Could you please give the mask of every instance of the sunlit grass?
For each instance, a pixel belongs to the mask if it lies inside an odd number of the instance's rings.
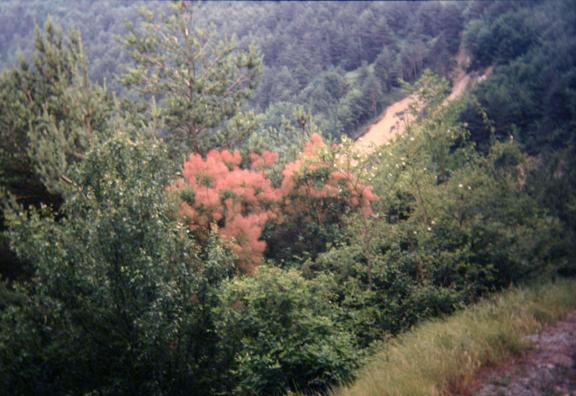
[[[468,308],[448,318],[425,323],[411,331],[392,340],[359,374],[358,380],[349,386],[334,390],[333,396],[395,395],[424,396],[444,395],[452,391],[457,393],[467,388],[477,369],[503,362],[529,347],[525,336],[537,332],[545,325],[560,319],[576,307],[576,281],[562,280],[535,286],[514,288]]]

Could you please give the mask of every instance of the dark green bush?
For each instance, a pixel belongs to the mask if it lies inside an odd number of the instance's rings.
[[[322,278],[311,281],[305,279],[295,270],[285,271],[277,268],[261,267],[253,277],[232,280],[223,285],[222,304],[218,310],[217,331],[227,337],[228,347],[235,351],[233,375],[235,383],[234,393],[244,395],[252,394],[267,395],[282,394],[288,389],[306,392],[324,392],[333,384],[349,381],[358,363],[358,355],[352,336],[343,325],[337,321],[337,306],[332,302],[333,296]]]

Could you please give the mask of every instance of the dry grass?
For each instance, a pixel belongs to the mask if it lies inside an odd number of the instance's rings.
[[[544,325],[557,321],[576,308],[576,281],[562,280],[535,286],[514,288],[468,308],[445,319],[425,323],[411,331],[392,340],[360,373],[357,381],[349,386],[333,390],[333,396],[397,395],[418,396],[446,395],[452,391],[465,388],[479,368],[494,365],[510,358],[529,347],[524,336],[538,332]]]

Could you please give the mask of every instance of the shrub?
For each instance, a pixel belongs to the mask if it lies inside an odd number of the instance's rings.
[[[178,214],[199,241],[204,240],[214,230],[226,241],[237,256],[237,267],[241,273],[252,274],[261,261],[267,245],[261,238],[267,237],[273,247],[268,250],[269,256],[282,259],[291,258],[290,253],[301,254],[306,251],[316,253],[324,249],[325,244],[334,240],[346,215],[359,212],[366,217],[371,214],[371,205],[377,198],[368,187],[361,183],[358,178],[338,165],[336,151],[326,146],[319,135],[314,134],[297,160],[287,164],[282,172],[283,178],[279,189],[275,188],[265,171],[273,166],[277,158],[275,153],[265,151],[261,154],[251,153],[249,168],[242,168],[242,155],[237,151],[210,151],[205,158],[197,154],[191,154],[182,171],[183,177],[170,186],[169,190],[178,194]],[[270,225],[267,233],[263,234],[266,224]],[[297,243],[297,238],[305,243]]]
[[[271,247],[268,251],[269,256],[278,259],[291,259],[308,255],[314,257],[320,252],[324,251],[329,243],[333,243],[339,239],[346,217],[354,213],[359,213],[366,218],[372,214],[372,205],[378,198],[369,187],[362,183],[357,176],[343,165],[343,154],[336,149],[325,144],[319,135],[314,134],[304,147],[303,151],[296,160],[287,164],[283,171],[283,180],[280,188],[282,193],[281,210],[281,224],[273,228],[269,235]]]
[[[232,275],[232,260],[213,238],[200,247],[194,244],[178,224],[166,216],[168,209],[164,191],[169,175],[164,146],[154,141],[142,142],[122,131],[86,153],[86,159],[69,175],[73,184],[57,221],[47,210],[7,211],[11,243],[17,252],[34,264],[34,275],[28,284],[17,285],[11,291],[16,294],[0,313],[0,388],[19,394],[213,394],[228,386],[225,375],[226,350],[214,333],[209,307],[218,303],[217,293],[219,282]]]
[[[226,241],[237,256],[237,267],[241,273],[252,273],[261,261],[266,245],[260,238],[266,221],[277,220],[277,210],[281,195],[264,173],[264,169],[273,165],[277,157],[274,153],[251,154],[251,165],[249,169],[240,168],[242,160],[240,152],[218,151],[212,150],[203,158],[197,154],[191,154],[182,171],[183,177],[175,182],[169,189],[178,193],[180,198],[178,215],[184,218],[189,229],[201,240],[206,239],[211,231],[211,225],[215,223],[218,234]]]
[[[410,128],[393,145],[380,147],[362,165],[374,170],[372,180],[375,189],[382,198],[369,219],[360,217],[349,223],[343,242],[306,264],[306,276],[313,277],[319,273],[331,273],[337,278],[339,303],[344,309],[343,321],[358,334],[363,346],[379,338],[383,332],[396,333],[405,330],[422,319],[450,312],[460,305],[549,269],[550,253],[558,227],[557,221],[545,213],[534,198],[525,192],[526,159],[514,141],[494,143],[485,156],[475,151],[462,124],[457,122],[457,104],[431,111],[428,118]]]
[[[276,268],[262,266],[253,277],[236,278],[224,284],[218,324],[219,332],[230,337],[230,348],[237,350],[234,356],[235,368],[233,372],[237,384],[234,390],[236,394],[260,394],[265,395],[282,394],[288,389],[303,391],[325,391],[330,385],[349,381],[358,363],[358,355],[353,346],[353,338],[336,319],[336,306],[331,302],[332,297],[322,279],[307,281],[295,270],[286,271]]]

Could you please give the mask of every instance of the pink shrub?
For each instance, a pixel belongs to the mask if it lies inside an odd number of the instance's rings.
[[[274,153],[265,152],[261,155],[253,155],[251,169],[240,169],[242,158],[238,151],[233,152],[225,151],[210,151],[204,160],[199,154],[192,154],[183,166],[183,178],[176,181],[169,190],[181,192],[181,201],[179,207],[179,214],[200,239],[207,237],[213,223],[218,225],[220,234],[229,244],[238,257],[237,266],[241,273],[252,273],[261,260],[266,245],[260,238],[266,222],[277,218],[275,211],[281,198],[279,190],[275,189],[261,169],[273,165],[277,157]]]
[[[337,217],[345,212],[360,211],[364,216],[368,216],[372,213],[371,204],[378,199],[371,189],[360,182],[352,173],[338,169],[335,164],[333,151],[325,144],[319,135],[314,134],[298,159],[291,163],[287,164],[283,172],[283,178],[281,189],[284,204],[283,213],[289,215],[298,215],[307,214],[313,221],[324,222],[328,216]]]
[[[249,158],[251,163],[249,170],[240,168],[243,159],[238,151],[210,151],[205,158],[193,153],[184,164],[181,179],[177,180],[168,190],[180,192],[179,215],[198,239],[206,239],[216,223],[219,234],[237,255],[237,265],[240,272],[248,274],[252,273],[261,261],[267,244],[260,239],[264,228],[269,221],[289,225],[297,218],[313,221],[320,225],[328,219],[340,219],[343,214],[356,211],[368,217],[371,213],[371,203],[378,199],[367,186],[361,184],[353,174],[337,169],[327,147],[320,136],[315,134],[305,146],[299,158],[285,166],[280,190],[275,188],[264,172],[268,167],[273,166],[279,155],[268,151],[261,154],[252,153]]]

